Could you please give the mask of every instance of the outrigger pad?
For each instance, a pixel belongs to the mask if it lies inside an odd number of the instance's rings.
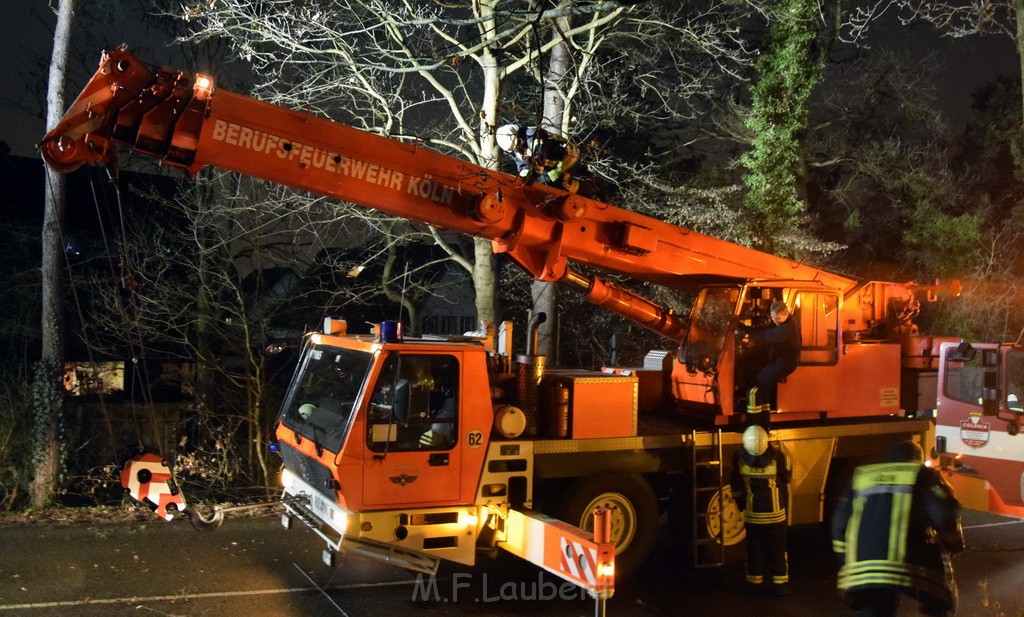
[[[186,505],[183,497],[177,489],[173,487],[171,471],[158,454],[146,452],[131,457],[125,464],[120,474],[120,482],[123,488],[128,491],[132,498],[148,506],[164,519],[170,521],[175,514],[167,508],[173,505],[172,511],[183,511]]]

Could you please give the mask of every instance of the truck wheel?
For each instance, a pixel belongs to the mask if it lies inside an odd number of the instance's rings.
[[[659,514],[656,496],[647,481],[639,475],[598,475],[577,480],[569,490],[557,516],[561,520],[592,533],[594,526],[593,510],[599,506],[611,509],[611,539],[616,545],[616,581],[628,580],[646,560],[652,551],[657,537]]]
[[[704,529],[694,528],[694,491],[691,480],[687,478],[679,481],[670,494],[667,504],[667,524],[671,538],[680,557],[680,561],[688,569],[697,569],[698,563],[705,564],[712,563],[723,556],[726,563],[742,562],[745,555],[745,547],[742,543],[746,535],[741,512],[733,497],[731,488],[728,483],[724,484],[721,492],[701,492],[696,503],[697,512],[701,514],[698,525],[705,525]],[[721,521],[724,525],[724,535],[719,525],[718,512],[723,502],[723,493],[725,508]],[[712,538],[718,539],[715,543],[708,545],[697,544],[695,540],[706,540]],[[724,538],[724,548],[720,545]]]

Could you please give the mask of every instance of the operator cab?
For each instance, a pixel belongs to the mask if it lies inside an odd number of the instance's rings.
[[[779,384],[770,408],[782,412],[814,414],[833,412],[841,407],[838,385],[840,381],[839,365],[841,334],[841,298],[837,292],[820,288],[804,289],[794,287],[792,281],[706,286],[700,290],[691,311],[687,336],[680,347],[679,361],[673,375],[676,398],[683,410],[704,410],[723,418],[746,411],[747,393],[740,391],[764,364],[769,350],[763,346],[752,344],[737,335],[737,324],[741,323],[756,328],[771,327],[770,307],[773,301],[784,301],[789,308],[790,318],[798,321],[801,338],[800,362],[798,368]]]

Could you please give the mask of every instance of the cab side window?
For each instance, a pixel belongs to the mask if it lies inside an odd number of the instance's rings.
[[[444,354],[423,354],[391,353],[385,360],[371,395],[367,439],[370,448],[373,452],[432,450],[447,450],[454,447],[457,437],[459,366],[457,357]]]
[[[837,294],[818,292],[799,292],[792,314],[799,320],[802,343],[800,359],[801,365],[814,365],[833,366],[838,363],[839,353],[839,298]]]

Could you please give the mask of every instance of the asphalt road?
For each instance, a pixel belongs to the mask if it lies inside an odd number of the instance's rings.
[[[97,525],[0,527],[0,615],[51,616],[109,616],[130,615],[248,617],[259,616],[470,615],[476,616],[595,615],[598,609],[593,600],[516,558],[484,559],[474,568],[444,566],[434,579],[418,577],[397,568],[358,557],[342,557],[334,569],[322,565],[320,540],[298,525],[291,530],[282,529],[276,516],[228,519],[220,529],[206,533],[194,531],[185,520],[118,523]],[[637,616],[686,615],[695,617],[755,614],[759,617],[854,615],[841,604],[834,590],[835,567],[828,543],[820,526],[792,528],[790,535],[791,593],[784,598],[750,597],[743,592],[742,567],[738,564],[696,573],[679,568],[680,559],[664,541],[636,582],[621,586],[606,607],[608,615]],[[954,561],[961,590],[961,615],[1021,617],[1024,613],[1024,522],[967,512],[964,519],[969,550]],[[916,615],[915,607],[907,600],[901,615]]]

